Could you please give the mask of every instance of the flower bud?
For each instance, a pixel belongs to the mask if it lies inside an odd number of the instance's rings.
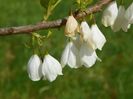
[[[65,35],[69,37],[71,37],[75,36],[76,31],[77,33],[78,27],[78,23],[75,18],[71,15],[71,16],[68,17],[65,28]]]

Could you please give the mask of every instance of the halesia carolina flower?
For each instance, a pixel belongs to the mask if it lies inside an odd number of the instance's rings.
[[[95,50],[90,47],[87,47],[89,46],[85,43],[83,43],[80,50],[80,54],[81,64],[88,68],[94,65],[97,59],[101,61],[96,54]]]
[[[94,49],[96,49],[96,46],[92,38],[92,34],[93,35],[89,26],[87,22],[85,21],[84,20],[81,24],[80,29],[81,36],[84,42],[86,42],[88,45],[89,46],[93,48]]]
[[[102,23],[105,27],[112,26],[113,26],[114,22],[115,22],[118,12],[117,4],[116,1],[114,1],[110,3],[108,7],[104,10],[102,18]]]
[[[129,24],[133,24],[133,1],[130,6],[128,8],[125,13],[125,16],[129,23]]]
[[[62,54],[61,60],[61,64],[63,68],[66,64],[67,65],[72,68],[77,68],[81,65],[80,62],[79,58],[80,60],[79,55],[79,50],[75,44],[73,44],[75,43],[71,41],[69,42],[68,43],[65,48]]]
[[[125,20],[122,25],[122,28],[126,33],[129,28],[130,28],[130,24],[133,24],[133,1],[131,4],[127,9],[124,16]]]
[[[119,8],[118,14],[114,24],[112,27],[112,30],[115,32],[119,31],[123,26],[123,23],[124,25],[126,21],[125,20],[125,16],[124,18],[125,12],[125,7],[121,5]]]
[[[102,50],[102,48],[104,45],[106,41],[106,38],[105,37],[100,30],[96,24],[93,24],[91,27],[92,37],[93,41],[95,44],[97,49]]]
[[[71,16],[68,17],[65,28],[65,35],[69,37],[71,37],[75,36],[75,34],[78,29],[78,23],[75,18],[71,15]]]
[[[39,81],[40,80],[42,76],[41,69],[41,61],[39,57],[37,56],[39,55],[34,54],[36,55],[32,55],[28,63],[28,65],[27,69],[29,77],[32,81]]]
[[[42,65],[42,70],[43,78],[49,80],[51,82],[55,80],[58,74],[59,75],[63,75],[62,72],[61,64],[53,57],[51,55],[47,54],[48,55],[45,55]]]

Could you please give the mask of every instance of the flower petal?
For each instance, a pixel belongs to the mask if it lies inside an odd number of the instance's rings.
[[[108,7],[104,10],[102,18],[102,23],[105,27],[112,26],[114,23],[116,19],[118,12],[117,4],[116,1],[114,1],[110,3]]]
[[[96,53],[95,52],[92,48],[89,48],[87,44],[84,43],[81,47],[80,51],[80,55],[81,61],[84,66],[88,68],[94,65],[96,61],[97,57]]]
[[[67,64],[70,50],[72,44],[71,43],[70,41],[66,46],[62,54],[61,59],[61,63],[62,67],[65,67],[66,63]]]
[[[99,29],[97,25],[95,24],[94,23],[91,27],[91,31],[93,36],[92,37],[94,42],[96,46],[99,50],[102,50],[102,48],[104,45],[106,41],[106,38],[105,37]]]
[[[69,37],[71,37],[75,36],[75,33],[78,28],[78,23],[74,17],[73,16],[69,16],[66,23],[65,30],[65,35]]]
[[[96,46],[93,40],[92,35],[93,35],[89,26],[86,21],[84,21],[82,22],[80,28],[81,26],[81,34],[83,41],[88,43],[88,45],[89,45],[94,49],[96,49]]]
[[[133,24],[133,1],[132,3],[125,12],[122,26],[122,30],[125,32],[128,32],[126,31],[130,28],[130,24]]]
[[[48,81],[52,82],[53,81],[56,79],[57,75],[53,74],[49,74],[51,75],[47,75],[47,77]]]
[[[49,59],[52,63],[54,65],[53,68],[56,72],[56,74],[61,75],[63,75],[61,65],[55,58],[50,55],[49,54]],[[48,57],[48,56],[47,55],[47,57]]]
[[[123,22],[121,25],[123,31],[126,32],[127,32],[130,27],[130,25],[127,19],[125,18],[124,17]]]
[[[133,1],[130,6],[128,8],[125,13],[125,17],[128,21],[129,24],[133,24]]]
[[[42,75],[40,68],[41,70],[41,61],[39,57],[37,56],[39,55],[34,54],[36,55],[31,56],[31,57],[28,63],[27,72],[28,70],[29,78],[33,81],[39,81],[41,79]]]
[[[80,31],[84,41],[87,41],[90,36],[91,38],[91,31],[89,26],[86,21],[83,21],[81,24],[80,29],[81,27]]]
[[[69,53],[68,62],[69,63],[67,63],[69,67],[74,68],[78,68],[80,64],[79,57],[79,51],[76,46],[75,46],[73,42],[71,42],[71,45]]]
[[[46,55],[45,55],[42,66],[42,72],[44,76],[44,79],[48,79],[50,82],[55,80],[57,76],[58,75],[62,75],[62,69],[60,63],[54,58],[48,54]]]
[[[123,25],[125,21],[126,22],[124,17],[125,13],[125,9],[124,6],[121,5],[119,8],[118,14],[114,24],[112,27],[112,30],[115,32],[119,31],[122,27],[122,23]]]

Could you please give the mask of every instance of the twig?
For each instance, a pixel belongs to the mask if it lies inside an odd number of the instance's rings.
[[[65,17],[65,18],[52,21],[42,22],[40,22],[34,25],[30,25],[20,26],[14,27],[0,28],[0,36],[12,35],[19,34],[30,34],[32,32],[44,29],[53,28],[57,28],[62,26],[65,25],[67,17]],[[81,12],[76,15],[73,16],[77,19],[78,19],[86,16],[92,13],[95,13],[102,10],[100,9],[105,5],[106,5],[112,1],[113,0],[100,0],[99,2],[92,6],[87,9],[86,10],[85,12]]]

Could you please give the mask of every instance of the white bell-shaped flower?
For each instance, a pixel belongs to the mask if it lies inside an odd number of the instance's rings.
[[[61,64],[63,68],[66,64],[67,65],[72,68],[77,68],[81,65],[80,62],[79,58],[80,60],[79,55],[79,51],[77,47],[75,46],[74,42],[70,41],[70,43],[69,41],[65,48],[62,54],[61,60]]]
[[[51,55],[47,54],[48,55],[45,55],[42,65],[42,70],[43,78],[49,80],[51,82],[55,80],[58,74],[59,75],[63,75],[62,72],[61,64],[53,57]]]
[[[39,57],[37,56],[39,55],[34,54],[36,55],[32,55],[28,63],[28,65],[27,69],[29,77],[32,81],[36,81],[40,80],[42,76],[41,69],[41,61]]]
[[[118,12],[117,4],[116,1],[112,1],[114,2],[111,2],[105,10],[104,10],[102,18],[102,23],[105,27],[112,26],[114,23],[116,19]]]
[[[96,54],[95,50],[90,47],[89,47],[87,43],[83,43],[80,50],[80,54],[81,64],[88,68],[94,65],[97,59],[100,60]]]
[[[69,37],[71,37],[75,36],[75,34],[78,29],[78,23],[75,18],[71,15],[71,16],[68,17],[65,28],[65,35]]]
[[[81,36],[84,42],[85,42],[91,47],[94,49],[96,49],[96,46],[92,38],[92,34],[93,35],[89,26],[87,22],[85,21],[84,20],[81,24],[80,29]]]
[[[133,1],[130,6],[128,8],[125,13],[125,17],[128,21],[129,24],[133,24]]]
[[[128,32],[126,31],[130,28],[130,24],[133,24],[133,1],[131,4],[127,9],[124,15],[124,19],[125,19],[122,25],[122,27],[123,31]]]
[[[106,41],[106,38],[105,37],[100,30],[96,24],[93,24],[91,27],[92,37],[94,44],[95,42],[96,48],[99,48],[97,49],[102,50],[102,48],[104,45]]]
[[[113,27],[112,25],[112,30],[115,32],[119,31],[123,26],[123,23],[124,25],[126,21],[125,20],[125,16],[124,18],[125,12],[125,7],[121,5],[119,8],[117,17],[115,21]],[[124,29],[124,31],[125,31],[125,30]]]

